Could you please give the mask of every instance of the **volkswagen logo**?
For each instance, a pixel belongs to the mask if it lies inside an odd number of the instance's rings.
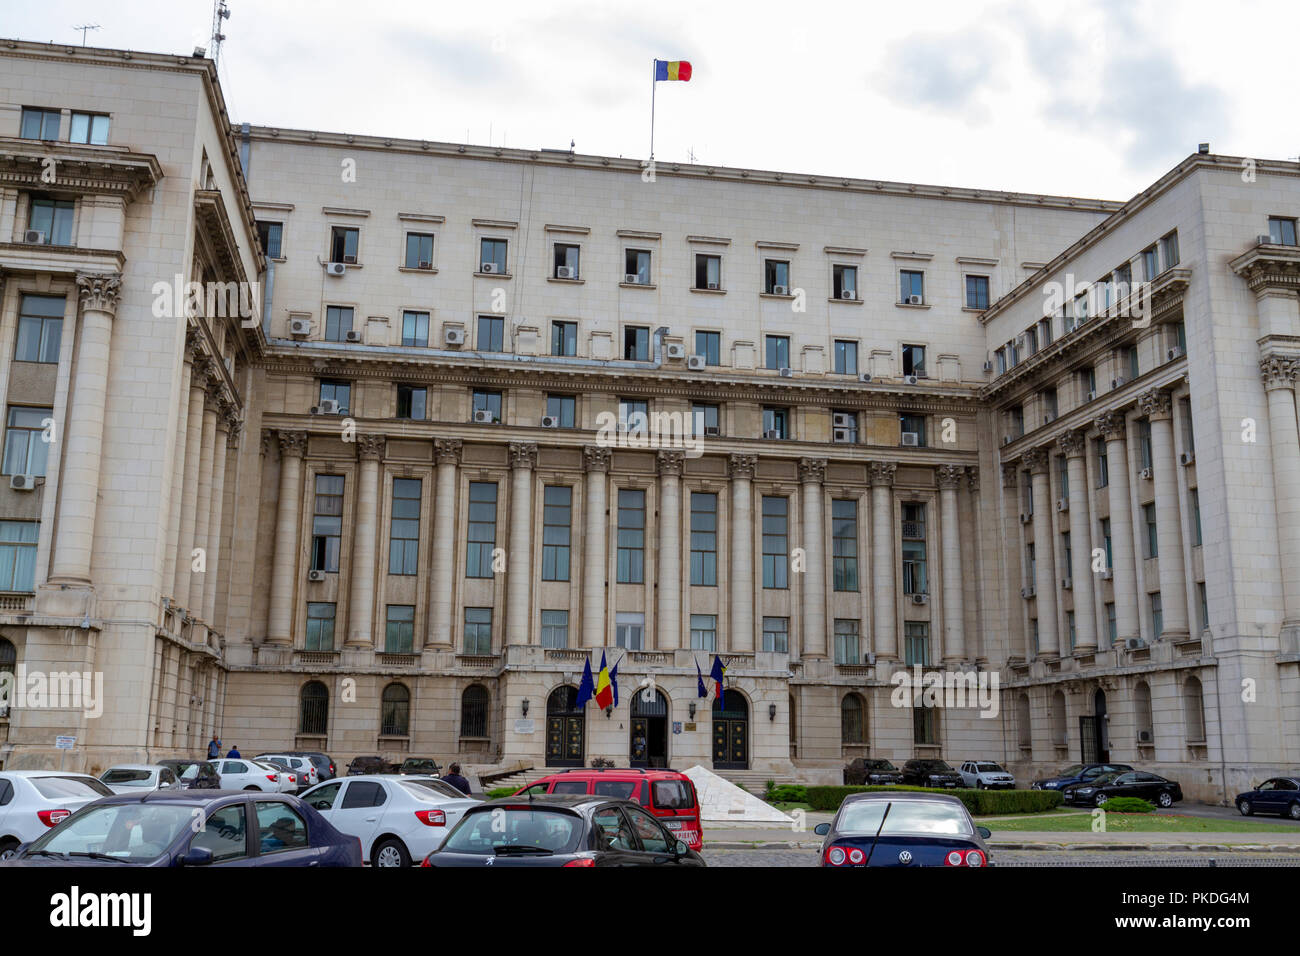
[[[912,854],[906,850],[902,850],[899,854],[898,859],[900,863],[905,865],[910,863],[912,860]]]

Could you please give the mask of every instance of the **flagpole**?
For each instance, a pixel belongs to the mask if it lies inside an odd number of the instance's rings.
[[[652,104],[651,121],[650,152],[649,159],[653,162],[654,127],[655,119],[655,99],[657,67],[656,61],[652,57]]]

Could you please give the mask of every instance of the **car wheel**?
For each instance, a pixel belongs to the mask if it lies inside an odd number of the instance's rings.
[[[1293,802],[1289,808],[1289,817],[1294,820],[1300,820],[1300,802]]]
[[[18,846],[20,845],[18,841],[10,839],[4,841],[0,841],[0,860],[7,860],[13,857],[16,853]]]
[[[1242,816],[1247,816],[1252,815],[1253,811],[1253,807],[1248,799],[1242,799],[1237,802],[1237,807]]]
[[[1101,807],[1104,805],[1108,798],[1106,794],[1097,794],[1094,801],[1097,807]]]
[[[1172,806],[1173,800],[1171,794],[1167,791],[1162,791],[1158,796],[1157,801],[1160,807],[1165,808]]]
[[[389,839],[378,844],[372,851],[372,865],[376,867],[409,867],[412,863],[410,855],[402,842],[397,839]]]
[[[255,785],[250,785],[246,787],[245,786],[244,790],[249,791],[257,791],[261,789]]]

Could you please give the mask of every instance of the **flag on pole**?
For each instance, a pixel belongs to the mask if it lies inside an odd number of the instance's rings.
[[[697,683],[698,691],[697,696],[700,698],[706,698],[708,693],[702,677],[702,673],[698,663],[698,659],[696,659],[697,673]]]
[[[710,674],[711,679],[715,682],[716,694],[716,699],[721,701],[725,704],[723,680],[725,675],[726,668],[719,656],[715,655]]]
[[[585,662],[583,674],[578,691],[576,702],[576,706],[579,710],[584,708],[593,695],[594,685],[590,661],[589,657]]]
[[[617,677],[618,663],[616,663],[610,671],[610,681],[612,686],[613,698],[613,705],[616,709],[619,704],[619,694]],[[620,664],[622,658],[620,658]]]
[[[690,61],[663,61],[655,59],[655,81],[690,81],[692,74],[692,67]]]
[[[603,710],[613,706],[613,691],[604,651],[602,649],[602,659],[599,673],[596,678],[595,693],[595,699],[599,708]]]

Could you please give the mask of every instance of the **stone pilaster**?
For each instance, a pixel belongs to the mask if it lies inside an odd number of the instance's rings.
[[[216,598],[219,563],[221,559],[221,538],[224,507],[224,494],[228,452],[233,410],[230,405],[223,405],[219,410],[213,455],[213,469],[211,481],[210,515],[207,539],[206,570],[203,576],[203,620],[213,625],[216,619]]]
[[[1161,389],[1152,389],[1139,396],[1140,407],[1151,423],[1151,448],[1157,529],[1158,560],[1163,630],[1157,637],[1186,637],[1189,632],[1185,567],[1182,543],[1180,506],[1173,432],[1171,399],[1169,393]]]
[[[1031,484],[1033,500],[1033,520],[1035,551],[1035,586],[1038,629],[1038,656],[1047,659],[1058,659],[1062,651],[1057,622],[1055,559],[1055,544],[1051,527],[1051,502],[1048,470],[1049,456],[1044,448],[1035,448],[1026,452],[1024,459],[1031,473]]]
[[[223,388],[217,374],[211,374],[208,381],[203,410],[197,491],[195,499],[195,516],[194,535],[195,547],[203,550],[203,571],[192,573],[190,577],[187,606],[193,614],[210,624],[205,612],[205,592],[209,576],[209,534],[211,519],[214,462],[218,417]]]
[[[745,652],[754,650],[754,599],[752,482],[757,468],[758,455],[733,454],[729,458],[729,469],[731,480],[731,565],[729,569],[730,591],[730,624],[727,650]]]
[[[280,451],[280,471],[275,540],[275,558],[272,572],[270,602],[268,614],[267,643],[288,646],[292,641],[292,630],[296,576],[298,571],[299,531],[299,516],[302,494],[302,468],[308,437],[306,431],[281,431],[276,434]]]
[[[1069,519],[1071,546],[1071,576],[1076,639],[1075,649],[1083,654],[1093,651],[1097,645],[1096,622],[1091,554],[1092,549],[1090,507],[1087,484],[1086,453],[1087,443],[1083,432],[1071,431],[1061,436],[1057,441],[1067,460]]]
[[[1277,507],[1277,528],[1283,596],[1283,628],[1300,627],[1300,433],[1297,429],[1297,414],[1295,385],[1300,369],[1300,361],[1294,358],[1271,356],[1260,362],[1261,378],[1266,391],[1268,404],[1270,449]]]
[[[186,493],[185,478],[185,464],[187,452],[187,432],[190,402],[190,389],[196,353],[201,354],[197,333],[192,329],[186,333],[183,347],[183,357],[178,394],[178,409],[172,467],[172,477],[168,516],[168,534],[164,567],[163,588],[173,601],[177,601],[176,580],[182,518],[182,500]]]
[[[945,662],[953,663],[967,659],[964,629],[964,607],[962,557],[958,500],[958,492],[966,476],[965,469],[959,466],[944,465],[937,468],[937,479],[940,492],[940,515],[943,631],[942,656]]]
[[[1034,652],[1029,635],[1025,633],[1024,624],[1023,601],[1020,590],[1026,581],[1025,554],[1019,517],[1022,506],[1018,484],[1021,463],[1017,460],[1001,463],[1001,481],[1003,505],[1003,552],[1007,559],[1004,593],[1007,626],[1014,632],[1014,639],[1010,644],[1011,648],[1020,647],[1023,659],[1028,660]],[[1017,656],[1013,651],[1009,656]]]
[[[538,444],[527,442],[510,442],[509,453],[512,470],[511,503],[511,520],[507,566],[507,604],[505,638],[507,644],[540,643],[530,641],[532,562],[532,534],[533,478],[538,456]]]
[[[373,646],[374,615],[378,565],[379,513],[382,496],[379,485],[381,463],[386,447],[385,435],[366,434],[357,436],[356,442],[359,461],[359,474],[352,560],[350,569],[350,593],[346,645],[357,649]]]
[[[456,537],[456,509],[458,494],[458,470],[462,455],[462,443],[460,439],[435,439],[435,452],[437,467],[434,514],[434,525],[428,645],[447,649],[452,643],[452,615],[454,604]]]
[[[807,658],[827,657],[828,643],[826,620],[825,554],[823,486],[828,460],[824,458],[801,458],[798,464],[802,493],[803,514],[802,518],[805,559],[802,594],[802,623],[803,639],[801,656]]]
[[[682,554],[681,541],[682,502],[681,480],[684,464],[684,453],[679,451],[659,451],[657,458],[659,481],[659,538],[657,579],[657,638],[654,646],[659,650],[671,651],[681,647]]]
[[[1116,610],[1116,639],[1120,644],[1138,637],[1140,632],[1134,540],[1130,494],[1131,474],[1128,461],[1126,434],[1126,416],[1122,410],[1110,410],[1098,417],[1095,422],[1105,441],[1107,451],[1109,515],[1111,535],[1112,579]]]
[[[603,647],[606,640],[606,611],[607,539],[608,535],[607,492],[608,471],[612,457],[611,450],[607,447],[588,445],[583,448],[585,479],[585,529],[583,571],[582,616],[582,646],[589,648]]]
[[[878,658],[893,660],[898,658],[898,641],[896,616],[896,567],[894,557],[894,546],[896,531],[894,516],[893,487],[897,466],[894,462],[873,461],[868,464],[872,499],[872,551],[874,632],[873,649]]]

